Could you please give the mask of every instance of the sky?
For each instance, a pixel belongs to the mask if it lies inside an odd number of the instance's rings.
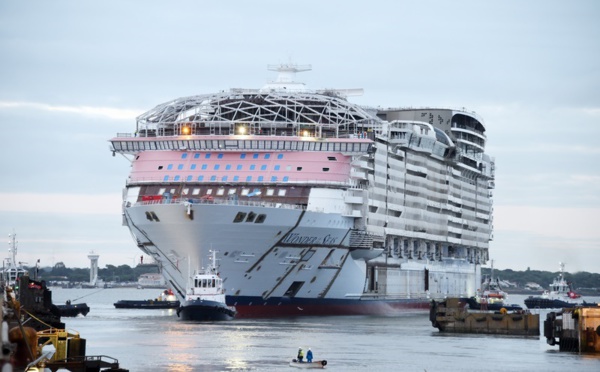
[[[487,153],[496,159],[493,232],[489,255],[497,269],[558,271],[560,261],[568,272],[586,271],[600,273],[600,27],[600,1],[495,1],[336,1],[115,1],[32,1],[0,1],[0,170],[0,232],[7,236],[2,257],[8,257],[8,234],[17,233],[18,261],[50,267],[59,261],[70,267],[89,267],[88,253],[99,254],[99,265],[135,265],[141,254],[121,219],[121,196],[129,170],[128,160],[110,153],[108,140],[120,132],[133,133],[136,116],[175,98],[237,88],[259,88],[276,77],[266,65],[291,62],[311,65],[313,70],[296,76],[311,89],[363,88],[363,95],[349,98],[350,102],[373,107],[463,107],[482,116],[487,129]]]

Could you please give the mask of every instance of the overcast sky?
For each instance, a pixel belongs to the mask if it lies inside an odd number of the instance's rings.
[[[496,188],[494,192],[494,238],[489,247],[495,268],[558,270],[560,262],[566,262],[566,271],[600,271],[600,2],[590,1],[321,1],[43,1],[0,1],[0,170],[0,234],[16,232],[19,243],[18,260],[32,264],[39,258],[43,267],[60,261],[71,267],[89,267],[88,254],[92,251],[100,255],[99,266],[133,264],[140,255],[127,228],[121,225],[121,193],[130,168],[126,158],[111,156],[108,140],[120,132],[134,132],[136,117],[159,104],[175,98],[235,88],[259,88],[275,76],[266,65],[287,62],[312,65],[313,70],[297,76],[311,88],[363,88],[364,94],[349,101],[370,106],[395,107],[418,106],[464,107],[481,115],[487,128],[487,152],[496,159]],[[8,257],[8,243],[2,252],[0,257]]]

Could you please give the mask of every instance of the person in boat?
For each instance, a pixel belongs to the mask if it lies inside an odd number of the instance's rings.
[[[303,362],[303,358],[304,356],[302,348],[299,348],[297,356],[298,361],[301,363]]]
[[[310,348],[309,348],[306,355],[307,361],[308,363],[312,363],[313,358],[313,354]]]

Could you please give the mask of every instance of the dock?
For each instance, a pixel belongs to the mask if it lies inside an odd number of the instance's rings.
[[[539,314],[533,314],[525,310],[509,312],[504,309],[497,311],[482,311],[470,310],[467,304],[464,300],[457,298],[449,298],[444,301],[438,302],[432,301],[430,307],[430,318],[433,327],[438,328],[440,332],[457,333],[491,334],[502,335],[529,336],[540,336],[540,323]]]
[[[94,371],[129,372],[120,367],[118,360],[107,356],[86,356],[86,340],[76,332],[67,331],[64,324],[60,318],[60,311],[52,302],[51,292],[43,281],[31,280],[26,273],[18,279],[18,285],[10,285],[5,281],[0,279],[0,333],[2,341],[2,353],[0,357],[0,370],[5,371],[69,371],[73,372]],[[53,347],[44,349],[48,345]]]
[[[549,345],[559,345],[559,351],[578,352],[600,353],[600,306],[578,306],[574,308],[566,308],[559,312],[549,312],[544,323],[544,335]]]

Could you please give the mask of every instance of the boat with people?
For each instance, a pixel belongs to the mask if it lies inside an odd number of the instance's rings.
[[[177,309],[180,305],[180,301],[176,297],[171,289],[164,289],[155,299],[139,300],[119,300],[113,304],[115,308],[122,309]]]
[[[313,360],[313,353],[309,347],[306,353],[306,360],[304,357],[304,353],[301,347],[298,350],[297,357],[290,362],[290,366],[298,368],[308,368],[306,369],[318,368],[323,369],[327,364],[327,360],[319,360],[317,361]]]
[[[327,366],[327,361],[325,360],[321,360],[309,362],[301,362],[296,359],[293,359],[289,364],[291,367],[309,369],[323,369]]]
[[[179,98],[163,103],[138,116],[130,133],[119,133],[109,141],[112,156],[121,155],[132,163],[123,191],[122,217],[139,249],[159,262],[162,273],[180,301],[185,301],[186,287],[210,249],[221,251],[219,270],[224,286],[226,304],[236,308],[237,317],[264,317],[369,314],[392,315],[411,309],[428,310],[430,300],[454,296],[474,295],[481,282],[481,268],[489,259],[488,250],[493,228],[493,196],[496,161],[485,151],[488,138],[482,117],[468,110],[431,107],[417,108],[364,106],[350,102],[348,98],[363,91],[359,89],[310,89],[296,79],[297,73],[311,70],[311,66],[285,64],[268,67],[279,75],[260,89],[235,89]]]
[[[202,270],[192,278],[192,283],[187,290],[185,299],[181,305],[177,310],[177,314],[182,320],[191,321],[218,321],[231,320],[235,318],[236,312],[235,308],[226,304],[224,291],[223,282],[218,273],[216,263],[216,251],[212,250],[210,252],[210,266]]]
[[[530,296],[523,301],[528,309],[549,309],[572,308],[579,306],[595,305],[595,303],[589,303],[584,300],[581,295],[575,292],[572,286],[572,283],[567,281],[564,276],[564,263],[560,262],[560,269],[558,275],[549,286],[549,290],[545,290],[540,296]]]

